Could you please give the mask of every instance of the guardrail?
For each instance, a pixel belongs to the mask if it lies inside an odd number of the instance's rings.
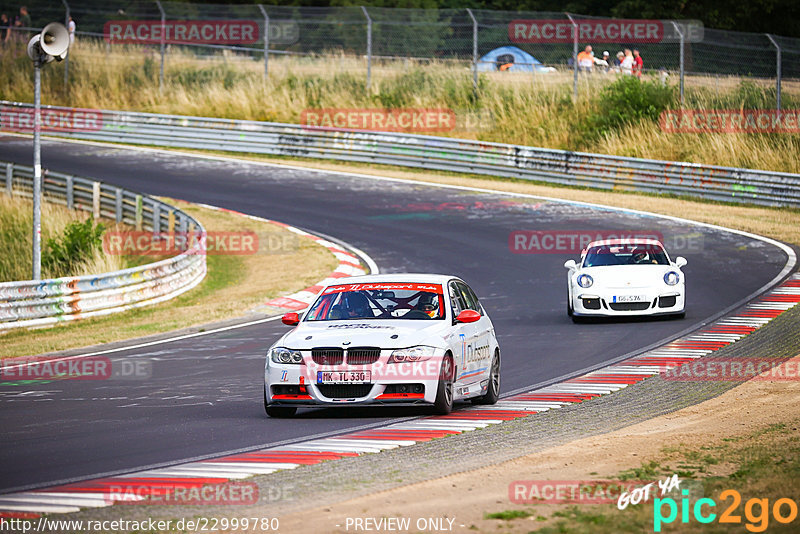
[[[92,213],[95,218],[102,217],[132,226],[139,230],[154,232],[177,231],[196,236],[192,246],[177,256],[142,266],[96,275],[0,283],[0,331],[12,328],[46,325],[88,317],[104,315],[169,300],[192,288],[201,282],[206,272],[206,257],[204,253],[205,230],[198,221],[181,210],[151,197],[135,193],[97,181],[43,169],[43,195],[48,201]],[[0,161],[5,193],[32,198],[33,168]]]
[[[47,106],[43,109],[46,118],[44,131],[48,134],[79,139],[136,144],[352,161],[508,177],[575,186],[689,196],[714,200],[772,206],[800,207],[800,175],[794,174],[676,162],[631,158],[421,135],[328,129],[278,123],[101,110],[80,110]],[[32,105],[0,100],[0,127],[7,131],[30,131],[32,124]]]

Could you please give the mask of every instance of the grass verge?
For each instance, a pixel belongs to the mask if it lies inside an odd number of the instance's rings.
[[[208,255],[208,274],[202,283],[192,290],[174,299],[156,306],[145,307],[99,318],[93,318],[45,329],[10,331],[0,336],[0,358],[37,354],[129,339],[241,316],[246,314],[269,299],[302,289],[320,280],[336,268],[338,262],[330,252],[307,239],[303,239],[275,224],[253,220],[236,214],[208,209],[180,201],[165,199],[170,203],[179,207],[201,221],[208,232],[251,231],[258,233],[260,244],[270,239],[282,245],[266,251],[260,245],[259,253],[248,255]]]
[[[98,44],[80,41],[70,52],[70,90],[64,91],[62,67],[43,70],[43,101],[54,105],[299,123],[304,110],[339,108],[354,109],[447,108],[456,115],[456,128],[439,134],[472,139],[608,154],[794,172],[800,172],[800,134],[756,134],[734,133],[677,134],[663,131],[658,120],[661,110],[681,108],[675,77],[664,87],[655,75],[645,77],[646,83],[635,82],[610,85],[621,80],[616,76],[582,76],[577,101],[572,100],[572,72],[548,74],[482,73],[475,93],[468,65],[439,62],[424,65],[413,62],[378,62],[373,69],[370,90],[365,90],[364,58],[333,55],[304,58],[274,56],[270,61],[270,77],[264,81],[262,61],[226,53],[212,60],[172,49],[166,59],[164,88],[160,89],[158,59],[151,48]],[[685,102],[686,109],[776,109],[776,90],[764,81],[690,76],[686,81]],[[0,57],[0,93],[8,100],[31,102],[30,64],[20,43]],[[781,94],[784,110],[800,107],[800,83],[785,80]]]

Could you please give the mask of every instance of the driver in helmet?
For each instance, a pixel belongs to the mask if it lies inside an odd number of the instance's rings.
[[[344,294],[341,304],[345,311],[348,318],[371,318],[374,316],[367,298],[363,293],[349,292]]]
[[[437,296],[431,293],[422,293],[413,309],[421,311],[429,316],[429,317],[434,318],[438,315],[438,300]]]
[[[632,263],[637,264],[656,263],[655,260],[650,260],[648,252],[646,248],[639,247],[634,250],[632,256]]]

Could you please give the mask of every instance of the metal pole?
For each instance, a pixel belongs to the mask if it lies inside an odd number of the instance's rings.
[[[164,79],[165,48],[165,12],[162,7],[160,0],[156,0],[157,6],[161,14],[161,28],[160,51],[161,59],[160,66],[159,87],[159,91],[163,93]]]
[[[682,109],[685,103],[684,94],[684,80],[685,76],[684,67],[684,52],[685,34],[679,26],[675,21],[670,21],[679,35],[680,41],[680,105]]]
[[[33,213],[32,280],[41,280],[41,184],[42,180],[41,161],[41,144],[40,140],[41,128],[41,66],[39,60],[34,60],[34,152],[33,165],[34,169],[33,186]]]
[[[69,72],[69,56],[68,54],[64,61],[64,84],[65,90],[68,86]],[[69,30],[70,13],[70,9],[69,5],[66,0],[61,0],[65,8],[65,25]]]
[[[478,86],[478,69],[477,65],[478,59],[478,24],[476,19],[473,14],[471,9],[467,8],[466,10],[473,22],[473,88],[475,92],[477,92]]]
[[[365,16],[367,20],[367,72],[366,87],[368,91],[370,89],[371,81],[371,66],[372,44],[372,20],[364,6],[361,6],[362,11]]]
[[[574,69],[573,78],[573,100],[577,102],[578,94],[578,62],[577,58],[578,52],[578,27],[571,15],[569,13],[565,13],[572,24],[573,42],[573,71]]]
[[[265,9],[260,3],[258,6],[264,18],[264,78],[266,82],[268,75],[268,68],[269,46],[269,37],[270,23],[269,16]]]
[[[766,34],[766,35],[776,49],[777,54],[776,71],[777,76],[776,89],[776,96],[777,102],[776,102],[778,114],[780,118],[781,106],[781,82],[782,70],[781,66],[782,62],[781,57],[781,49],[778,44],[770,34]]]

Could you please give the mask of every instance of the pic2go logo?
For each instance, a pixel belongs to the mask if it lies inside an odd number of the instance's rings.
[[[679,512],[681,517],[680,522],[686,524],[690,522],[690,512],[696,522],[704,524],[713,523],[716,519],[719,524],[742,524],[742,517],[736,513],[743,499],[737,490],[730,489],[722,491],[719,496],[720,501],[732,500],[719,517],[712,510],[718,505],[712,498],[699,498],[693,505],[688,501],[689,490],[683,489],[680,506],[673,498],[656,498],[653,503],[654,509],[653,527],[655,532],[661,532],[663,526],[676,522]],[[792,523],[798,516],[798,506],[796,501],[789,498],[782,498],[775,500],[771,508],[769,498],[751,498],[744,503],[745,527],[749,532],[764,532],[769,526],[770,516],[779,523],[784,524]]]

